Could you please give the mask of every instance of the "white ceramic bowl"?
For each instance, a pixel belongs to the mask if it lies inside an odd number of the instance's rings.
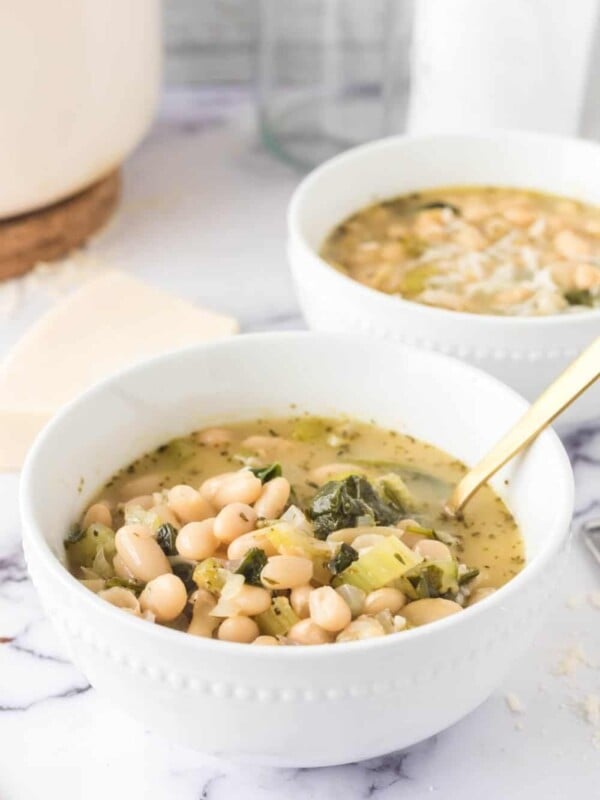
[[[522,318],[475,315],[430,307],[393,297],[362,285],[330,267],[318,254],[325,237],[342,219],[371,203],[408,192],[450,185],[492,185],[531,188],[600,204],[600,145],[588,141],[516,132],[501,132],[485,134],[390,138],[355,148],[329,161],[311,173],[296,190],[289,209],[289,258],[303,311],[310,327],[315,330],[363,332],[417,345],[459,357],[495,375],[532,401],[584,347],[600,334],[600,309],[576,314]],[[600,416],[600,385],[584,395],[560,421],[575,422]]]
[[[289,406],[323,414],[346,412],[425,439],[472,463],[525,408],[526,402],[496,380],[457,361],[389,342],[304,333],[250,335],[173,353],[137,366],[87,391],[49,424],[32,448],[22,475],[21,504],[27,563],[48,615],[69,644],[73,658],[99,692],[153,729],[206,752],[282,766],[328,765],[367,758],[410,745],[447,727],[476,707],[492,692],[537,629],[564,561],[560,554],[567,540],[573,497],[572,475],[566,454],[554,432],[545,432],[519,462],[495,481],[523,528],[528,562],[523,571],[504,588],[472,608],[428,627],[372,641],[317,647],[261,648],[198,638],[147,623],[110,606],[79,584],[63,566],[63,535],[101,485],[117,469],[168,439],[218,421],[293,413]]]

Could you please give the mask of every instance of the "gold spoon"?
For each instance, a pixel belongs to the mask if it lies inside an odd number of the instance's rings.
[[[454,518],[460,516],[461,510],[481,485],[485,483],[503,466],[518,453],[526,447],[563,411],[600,377],[600,336],[578,356],[567,368],[539,397],[519,420],[474,467],[469,470],[456,486],[444,507],[445,515]]]

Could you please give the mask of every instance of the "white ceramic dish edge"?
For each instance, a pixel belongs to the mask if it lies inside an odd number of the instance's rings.
[[[600,205],[600,146],[593,142],[532,133],[500,131],[470,135],[456,134],[416,137],[396,136],[351,149],[320,166],[303,180],[290,201],[288,216],[288,256],[301,306],[310,328],[321,331],[358,331],[431,349],[461,358],[495,375],[532,401],[600,331],[600,309],[576,314],[532,318],[510,318],[474,315],[434,308],[392,297],[364,286],[336,271],[317,254],[325,235],[351,213],[377,200],[411,191],[450,185],[497,185],[522,186],[579,198]],[[579,422],[600,416],[600,386],[585,394],[559,422]]]
[[[539,550],[524,571],[493,597],[457,618],[395,638],[321,648],[266,649],[195,639],[136,620],[104,603],[74,580],[56,558],[64,531],[104,478],[139,453],[206,420],[256,414],[267,405],[282,413],[289,400],[316,411],[331,411],[331,388],[346,391],[352,382],[340,368],[350,357],[370,357],[363,382],[334,406],[354,414],[361,406],[389,425],[401,405],[413,431],[431,414],[425,390],[411,401],[399,391],[397,401],[388,393],[373,402],[370,380],[387,364],[395,382],[403,373],[421,381],[431,380],[427,391],[436,392],[439,379],[455,382],[434,404],[446,405],[460,430],[445,436],[462,442],[462,456],[479,452],[491,435],[485,420],[506,423],[523,411],[524,401],[494,380],[452,360],[388,343],[371,343],[348,337],[281,334],[256,335],[194,348],[154,359],[92,388],[58,415],[39,437],[28,458],[22,477],[21,504],[27,562],[48,614],[69,644],[73,657],[100,691],[151,727],[193,746],[218,754],[279,765],[318,766],[369,757],[408,745],[448,726],[480,703],[494,688],[514,658],[525,648],[551,593],[565,543],[573,502],[572,476],[566,455],[553,431],[544,433],[516,468],[509,469],[511,495],[518,503],[529,549]],[[531,497],[531,483],[539,470],[556,485],[554,510],[548,513],[545,491]],[[453,409],[460,396],[453,373],[487,402]],[[274,387],[264,376],[276,377],[284,362],[297,365],[288,386]],[[242,398],[231,392],[231,370],[241,365],[246,388]],[[175,375],[183,397],[166,397],[163,389]],[[79,497],[75,489],[83,476],[88,487]],[[93,445],[98,463],[92,468],[87,457]],[[212,390],[206,390],[206,375],[212,378]],[[197,720],[211,720],[208,731]]]

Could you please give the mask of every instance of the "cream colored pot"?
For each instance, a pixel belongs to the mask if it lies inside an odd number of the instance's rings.
[[[120,164],[142,138],[152,119],[156,104],[160,78],[160,0],[3,0],[0,9],[0,219],[43,207],[80,191],[104,176]]]

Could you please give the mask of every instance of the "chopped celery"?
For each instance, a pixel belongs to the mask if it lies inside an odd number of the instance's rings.
[[[410,599],[414,600],[418,599],[444,597],[448,595],[454,596],[458,591],[459,585],[458,566],[456,561],[448,560],[444,561],[425,561],[404,573],[399,586]]]
[[[293,610],[287,598],[283,596],[279,596],[273,598],[269,609],[255,616],[254,618],[262,634],[274,636],[285,636],[289,631],[291,627],[299,621],[299,618]]]
[[[430,528],[426,528],[416,523],[412,523],[410,524],[402,526],[402,530],[408,533],[423,537],[423,538],[432,539],[436,538],[435,531]]]
[[[74,566],[92,567],[95,558],[102,547],[106,558],[111,563],[115,553],[115,534],[112,529],[99,523],[94,523],[85,530],[80,537],[74,541],[74,536],[67,537],[64,544],[70,563]]]
[[[432,264],[423,264],[408,270],[404,275],[400,287],[400,291],[405,295],[412,296],[421,293],[426,287],[429,280],[439,273],[439,267]]]
[[[248,550],[236,571],[237,574],[243,575],[247,584],[257,586],[262,586],[260,578],[260,574],[267,562],[267,557],[263,549],[257,547],[253,547]]]
[[[286,523],[279,523],[260,530],[267,538],[280,554],[302,556],[312,559],[329,559],[333,553],[333,548],[325,542],[321,541],[310,535],[301,531]]]
[[[217,593],[223,588],[225,581],[225,570],[222,569],[221,563],[214,558],[207,558],[195,567],[192,576],[194,582],[198,588],[205,589],[212,593]]]
[[[107,579],[104,584],[104,588],[108,589],[116,587],[129,589],[137,595],[139,595],[144,588],[144,583],[136,580],[131,580],[115,576]]]
[[[153,532],[157,533],[162,526],[166,524],[155,509],[146,510],[142,506],[135,505],[131,506],[127,506],[125,510],[124,517],[126,524],[140,524],[149,527]],[[174,527],[170,525],[168,527]]]
[[[312,560],[314,569],[313,578],[317,583],[329,583],[330,575],[327,564],[334,552],[334,548],[329,544],[297,529],[288,524],[279,523],[267,528],[262,529],[261,533],[266,534],[267,538],[280,554],[302,556]]]
[[[376,480],[375,485],[379,492],[385,500],[403,512],[412,511],[415,507],[415,499],[403,479],[396,473],[387,473]]]
[[[478,568],[467,568],[463,573],[459,572],[458,577],[458,582],[459,586],[463,586],[473,580],[479,575],[480,571]]]
[[[352,564],[333,580],[333,585],[338,586],[344,583],[349,583],[368,593],[385,586],[398,579],[407,571],[421,562],[422,558],[405,545],[395,536],[387,536],[384,541],[376,545],[362,555]]]
[[[434,538],[450,547],[458,544],[460,539],[447,531],[439,530],[433,530],[433,538]]]
[[[299,419],[295,424],[292,433],[292,437],[295,441],[306,442],[315,442],[325,437],[327,430],[327,425],[325,421],[316,417],[308,417]]]

